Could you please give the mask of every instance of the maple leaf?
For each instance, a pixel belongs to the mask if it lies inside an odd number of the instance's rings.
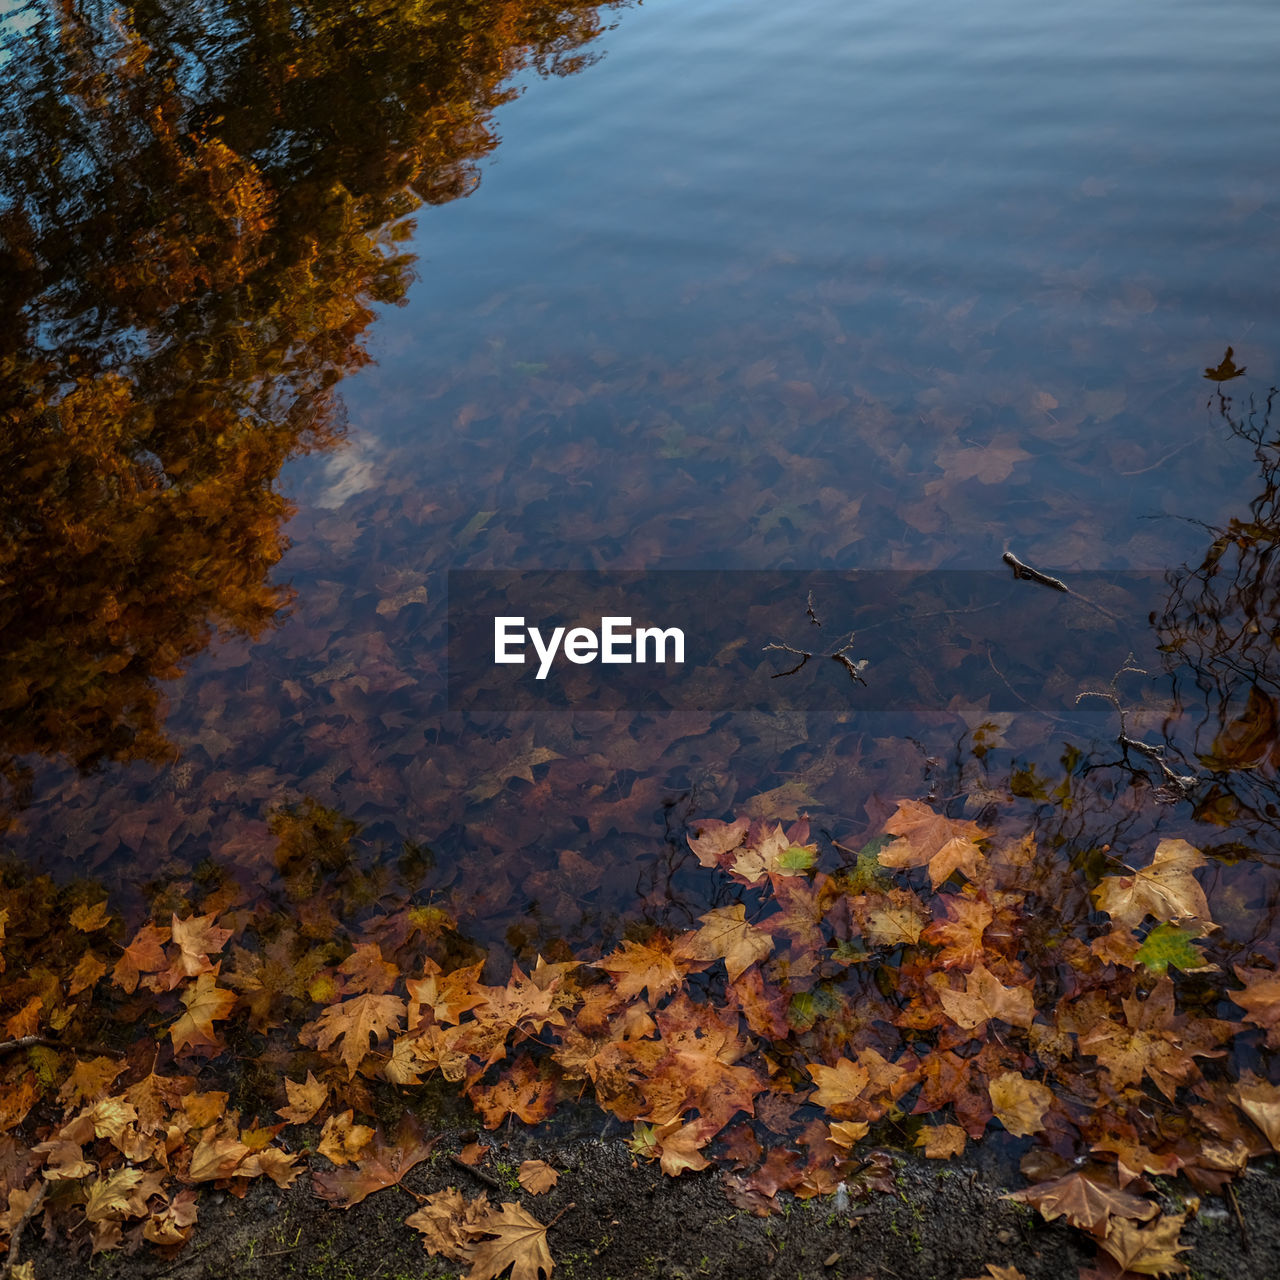
[[[512,1114],[526,1124],[535,1124],[548,1119],[553,1112],[556,1100],[555,1080],[539,1072],[537,1065],[527,1056],[521,1056],[494,1086],[475,1085],[468,1091],[473,1103],[483,1117],[487,1128],[496,1128]]]
[[[189,978],[211,972],[213,967],[209,957],[220,952],[233,931],[214,926],[215,914],[181,920],[174,913],[171,923],[171,940],[179,949],[179,953],[172,965],[175,971]]]
[[[749,818],[741,818],[732,823],[711,819],[704,819],[697,824],[697,829],[687,835],[688,844],[703,867],[714,868],[724,863],[724,856],[741,845],[751,825]]]
[[[233,1136],[210,1133],[202,1137],[192,1153],[188,1175],[190,1181],[194,1182],[219,1180],[231,1176],[252,1153],[249,1147]]]
[[[34,1034],[37,1030],[43,1006],[43,998],[37,995],[29,998],[22,1008],[5,1022],[5,1030],[8,1040],[18,1040]]]
[[[381,949],[377,943],[360,943],[350,956],[338,966],[338,972],[349,979],[345,987],[346,992],[366,992],[377,995],[386,993],[399,978],[399,970],[395,965],[387,963],[383,958]]]
[[[1202,935],[1204,926],[1198,923],[1181,926],[1163,922],[1153,927],[1134,953],[1134,958],[1156,975],[1164,975],[1170,965],[1185,973],[1216,972],[1218,965],[1207,963],[1203,954],[1194,944],[1196,939]]]
[[[917,1137],[916,1146],[923,1147],[925,1156],[931,1159],[946,1159],[963,1154],[967,1139],[964,1129],[956,1125],[944,1123],[943,1124],[926,1126]]]
[[[1100,1242],[1100,1246],[1113,1257],[1123,1270],[1139,1274],[1156,1276],[1186,1273],[1187,1267],[1177,1260],[1175,1255],[1189,1247],[1177,1242],[1186,1218],[1186,1214],[1164,1215],[1150,1227],[1141,1228],[1124,1218],[1113,1219],[1106,1235]]]
[[[1247,1072],[1240,1082],[1236,1084],[1230,1096],[1235,1103],[1263,1134],[1274,1151],[1280,1151],[1280,1087],[1258,1079],[1252,1072]]]
[[[1206,864],[1203,855],[1186,841],[1179,839],[1160,840],[1150,865],[1130,875],[1105,877],[1094,891],[1094,897],[1099,909],[1107,913],[1117,925],[1136,928],[1149,914],[1162,923],[1198,922],[1207,928],[1213,928],[1206,897],[1193,872]]]
[[[434,1021],[444,1024],[458,1024],[464,1013],[484,1005],[488,997],[480,988],[480,977],[484,962],[443,974],[438,964],[429,959],[424,964],[423,978],[408,980],[406,984],[409,995],[408,1024],[411,1030],[417,1029],[422,1015],[429,1012]]]
[[[870,1125],[868,1121],[834,1121],[828,1127],[828,1133],[829,1141],[835,1146],[843,1151],[847,1151],[869,1132]]]
[[[543,1194],[558,1183],[559,1173],[543,1160],[524,1160],[517,1170],[517,1178],[521,1186],[531,1194]]]
[[[185,1243],[191,1236],[197,1217],[197,1192],[189,1190],[181,1192],[168,1204],[148,1218],[143,1227],[144,1239],[163,1247],[175,1246]]]
[[[826,912],[826,898],[829,881],[825,876],[817,876],[812,883],[800,878],[789,877],[770,872],[769,878],[779,910],[763,922],[762,929],[771,934],[783,934],[789,941],[790,949],[795,956],[814,953],[824,945],[823,924]]]
[[[363,993],[325,1008],[318,1019],[302,1028],[298,1035],[301,1041],[323,1051],[340,1040],[339,1058],[347,1068],[349,1080],[354,1078],[357,1069],[370,1050],[370,1036],[379,1041],[383,1035],[399,1029],[406,1012],[405,1002],[395,995]]]
[[[744,904],[731,907],[716,908],[700,917],[702,928],[681,938],[676,947],[677,954],[701,961],[724,959],[729,980],[734,983],[749,968],[773,952],[773,941],[769,935],[746,922]]]
[[[354,1111],[349,1109],[342,1113],[331,1115],[325,1121],[316,1150],[337,1166],[342,1167],[349,1163],[355,1163],[374,1137],[374,1128],[354,1123]]]
[[[277,1110],[277,1114],[290,1123],[301,1124],[310,1121],[325,1103],[328,1096],[328,1088],[324,1083],[317,1081],[311,1071],[308,1071],[305,1082],[297,1083],[287,1078],[284,1082],[289,1104],[288,1106]]]
[[[1146,999],[1126,998],[1122,1002],[1126,1021],[1122,1025],[1109,1018],[1101,1018],[1077,1039],[1081,1052],[1100,1060],[1117,1086],[1137,1083],[1145,1073],[1166,1097],[1173,1101],[1178,1086],[1187,1082],[1196,1073],[1193,1057],[1222,1057],[1222,1052],[1213,1045],[1231,1033],[1231,1024],[1201,1017],[1191,1023],[1175,1014],[1173,984],[1167,976],[1160,979]]]
[[[418,1210],[404,1221],[419,1232],[423,1239],[423,1244],[429,1253],[444,1256],[455,1262],[470,1261],[473,1237],[478,1234],[477,1222],[489,1212],[490,1207],[483,1197],[468,1202],[456,1188],[448,1187],[424,1197]]]
[[[496,1238],[476,1244],[472,1256],[472,1266],[466,1280],[494,1280],[510,1267],[510,1280],[537,1280],[541,1272],[550,1278],[554,1265],[546,1240],[547,1229],[518,1204],[503,1202],[500,1211],[491,1210],[476,1221],[475,1229]]]
[[[73,971],[68,988],[68,996],[72,997],[94,986],[106,971],[107,964],[91,951],[87,951],[81,958]]]
[[[136,1196],[145,1176],[142,1170],[124,1168],[98,1179],[90,1186],[84,1209],[86,1219],[95,1223],[110,1219],[120,1219],[137,1214]]]
[[[466,794],[469,801],[477,803],[490,799],[503,790],[511,779],[518,778],[531,784],[535,781],[532,770],[536,766],[561,758],[560,753],[545,747],[534,747],[533,742],[533,732],[531,728],[516,746],[516,750],[502,765],[483,774]]]
[[[1035,1010],[1032,992],[1029,986],[1005,987],[983,964],[977,964],[965,977],[965,991],[954,990],[941,981],[936,984],[937,993],[949,1018],[963,1029],[975,1030],[990,1019],[999,1019],[1016,1026],[1029,1027],[1034,1020]]]
[[[107,901],[105,899],[90,906],[82,904],[71,911],[69,921],[73,927],[84,932],[93,932],[104,927],[110,922],[110,917],[107,911]]]
[[[1073,1171],[1062,1177],[1008,1194],[1006,1198],[1033,1205],[1047,1222],[1062,1216],[1073,1226],[1098,1234],[1112,1216],[1145,1221],[1159,1213],[1158,1206],[1144,1198],[1119,1189],[1095,1174]]]
[[[833,1115],[848,1114],[853,1110],[862,1092],[870,1081],[870,1074],[865,1068],[842,1057],[834,1067],[811,1063],[806,1068],[818,1087],[809,1100],[816,1105],[821,1106]]]
[[[911,945],[917,941],[929,921],[929,916],[917,895],[909,889],[892,888],[886,891],[871,891],[850,902],[850,909],[867,941],[873,945],[893,947]]]
[[[424,1140],[412,1116],[406,1115],[393,1141],[387,1144],[380,1130],[376,1133],[373,1142],[357,1160],[354,1168],[341,1168],[328,1172],[317,1172],[312,1176],[315,1195],[338,1208],[347,1209],[377,1191],[397,1184],[409,1171],[428,1157],[439,1136]]]
[[[971,879],[976,879],[983,856],[975,841],[987,834],[976,822],[950,819],[936,813],[928,806],[917,801],[903,800],[895,813],[885,823],[885,831],[900,838],[878,853],[880,865],[888,868],[905,869],[928,865],[932,884],[935,889],[956,870],[962,870]]]
[[[989,1081],[988,1088],[995,1116],[1014,1137],[1032,1136],[1042,1130],[1044,1113],[1053,1104],[1053,1092],[1041,1083],[1028,1079],[1016,1072],[1005,1072]]]
[[[1245,1021],[1266,1029],[1266,1045],[1271,1048],[1280,1048],[1280,974],[1272,970],[1235,965],[1234,971],[1238,979],[1245,984],[1245,990],[1228,992],[1229,998],[1236,1004],[1246,1010]]]
[[[221,1049],[222,1045],[213,1028],[213,1021],[227,1019],[237,999],[234,992],[216,986],[217,970],[200,974],[195,983],[182,993],[182,1002],[186,1010],[170,1030],[175,1053],[183,1052],[184,1047]]]
[[[787,1010],[787,998],[783,991],[768,984],[758,969],[750,969],[733,982],[727,993],[732,1006],[740,1009],[751,1032],[768,1039],[782,1040],[788,1035]]]
[[[86,1177],[95,1172],[95,1166],[85,1159],[82,1145],[77,1142],[56,1139],[35,1145],[31,1148],[32,1154],[45,1156],[43,1175],[46,1180],[54,1181],[63,1179],[78,1180]]]
[[[700,963],[674,953],[672,942],[661,934],[655,934],[647,944],[629,941],[595,965],[613,975],[617,997],[621,1000],[635,1000],[643,990],[648,992],[649,1007],[655,1007],[659,999],[675,990],[682,982],[687,973]]]
[[[125,948],[113,971],[113,981],[128,994],[136,990],[141,973],[156,973],[167,968],[169,962],[164,952],[164,945],[170,938],[170,929],[147,924],[140,929],[129,946]]]
[[[937,897],[946,914],[946,920],[936,919],[921,931],[920,936],[924,941],[942,948],[935,962],[945,970],[959,965],[970,969],[983,958],[985,951],[982,940],[984,930],[993,922],[994,914],[990,903],[965,897],[943,894]]]
[[[63,1083],[58,1092],[58,1100],[70,1107],[95,1102],[106,1093],[108,1088],[122,1072],[123,1066],[119,1061],[105,1057],[98,1057],[89,1061],[77,1060],[73,1071]]]

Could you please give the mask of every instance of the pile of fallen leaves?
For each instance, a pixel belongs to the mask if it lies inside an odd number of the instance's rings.
[[[1271,956],[1233,965],[1196,873],[1206,859],[1182,839],[1089,872],[1060,857],[904,800],[879,836],[834,870],[823,871],[806,823],[703,822],[688,839],[722,902],[681,933],[639,928],[608,954],[514,965],[506,983],[485,982],[485,964],[440,908],[393,901],[366,882],[369,913],[355,933],[341,927],[319,866],[308,866],[281,836],[286,903],[268,906],[246,886],[212,879],[157,899],[152,919],[128,932],[100,898],[24,877],[0,890],[10,966],[0,983],[6,1042],[0,1046],[0,1231],[13,1240],[40,1214],[47,1232],[86,1235],[94,1251],[142,1243],[177,1249],[192,1235],[202,1185],[242,1194],[257,1177],[288,1186],[309,1166],[318,1197],[344,1208],[402,1179],[433,1147],[410,1123],[388,1138],[369,1119],[438,1072],[465,1093],[487,1126],[547,1120],[561,1102],[586,1095],[634,1128],[631,1149],[672,1175],[717,1165],[730,1201],[761,1215],[780,1208],[782,1196],[860,1195],[887,1184],[882,1146],[912,1141],[930,1158],[952,1159],[994,1127],[1024,1142],[1022,1200],[1091,1234],[1122,1270],[1176,1274],[1184,1214],[1158,1214],[1151,1178],[1183,1174],[1199,1192],[1220,1193],[1252,1157],[1280,1148],[1280,1089],[1259,1076],[1266,1048],[1280,1047],[1280,976]],[[544,1227],[516,1204],[468,1203],[452,1189],[425,1198],[411,1219],[429,1249],[471,1266],[475,1278],[551,1271]],[[237,1089],[276,1114],[245,1116],[226,1091],[201,1086],[223,1056],[261,1072]]]

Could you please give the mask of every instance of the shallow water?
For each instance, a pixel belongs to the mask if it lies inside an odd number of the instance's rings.
[[[595,943],[636,912],[684,924],[708,892],[683,838],[697,816],[796,818],[855,848],[906,795],[1023,828],[1064,850],[1148,848],[1159,832],[1238,858],[1240,945],[1270,941],[1279,684],[1269,639],[1275,462],[1266,403],[1280,342],[1275,296],[1280,180],[1268,160],[1280,123],[1272,82],[1280,15],[1266,3],[1036,10],[1010,3],[769,5],[752,1],[606,9],[584,65],[504,80],[528,5],[473,6],[490,48],[449,4],[442,29],[393,13],[358,21],[313,5],[313,26],[281,31],[254,7],[138,8],[135,36],[92,41],[46,24],[18,36],[0,72],[23,110],[4,139],[7,346],[20,385],[6,435],[5,678],[11,848],[25,859],[135,887],[210,856],[265,875],[271,808],[309,798],[356,818],[373,857],[408,840],[434,850],[431,883],[482,941]],[[980,643],[966,652],[984,680],[906,710],[837,683],[821,707],[717,696],[700,704],[554,698],[504,710],[446,701],[447,573],[458,569],[797,570],[797,634],[807,635],[805,570],[999,570],[1003,550],[1055,576],[1137,569],[1170,576],[1165,595],[1114,617],[1148,649],[1150,676],[1121,675],[1112,702],[1074,698],[1109,686],[1117,666],[1060,676],[1074,629],[1048,609],[1040,644],[1053,710],[1025,705]],[[1196,780],[1179,794],[1151,760],[1114,745],[1121,726]],[[966,670],[952,639],[938,639],[938,670]],[[918,625],[909,639],[917,673],[927,668],[929,634]],[[64,407],[79,369],[81,407]],[[230,633],[207,644],[205,617]]]

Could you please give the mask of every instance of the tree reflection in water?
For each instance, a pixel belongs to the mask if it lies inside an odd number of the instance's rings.
[[[175,677],[218,631],[256,636],[276,620],[289,592],[268,578],[288,544],[280,529],[292,509],[276,485],[282,463],[307,449],[334,447],[344,434],[336,384],[368,360],[363,339],[379,305],[404,301],[414,258],[404,247],[416,209],[467,195],[478,181],[477,161],[497,145],[491,118],[520,68],[568,75],[591,60],[585,46],[602,30],[601,4],[509,0],[382,4],[362,11],[328,0],[286,5],[230,0],[225,3],[49,6],[3,50],[0,71],[0,741],[0,783],[20,803],[32,777],[22,756],[65,756],[80,766],[170,755],[157,682]]]

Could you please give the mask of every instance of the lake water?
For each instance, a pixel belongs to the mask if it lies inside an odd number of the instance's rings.
[[[267,878],[272,808],[312,800],[357,820],[367,857],[427,845],[435,865],[422,889],[451,904],[475,938],[529,953],[559,939],[591,946],[637,915],[682,924],[705,908],[707,888],[683,835],[697,817],[797,818],[855,849],[906,796],[1024,830],[1065,851],[1144,848],[1173,833],[1219,855],[1209,875],[1240,877],[1235,931],[1243,948],[1272,942],[1280,676],[1273,647],[1277,460],[1267,406],[1279,355],[1279,10],[1271,3],[1078,5],[663,1],[574,13],[542,51],[564,74],[539,76],[513,54],[560,11],[533,4],[434,6],[434,15],[348,18],[320,4],[296,31],[232,6],[139,15],[132,34],[91,11],[83,29],[25,26],[0,64],[8,119],[0,213],[11,382],[0,492],[10,512],[0,582],[8,847],[26,861],[137,888],[212,858]],[[1016,693],[983,638],[917,623],[901,642],[918,671],[981,670],[1000,679],[907,699],[831,680],[821,699],[550,700],[496,708],[446,699],[447,574],[459,569],[795,572],[798,645],[813,571],[999,571],[1004,551],[1070,584],[1143,570],[1146,595],[1090,598],[1158,666],[1117,679],[1114,704],[1073,695],[1107,688],[1117,666],[1063,675],[1084,626],[1034,597],[1049,709]],[[1115,745],[1121,727],[1195,781],[1179,792],[1150,758]],[[723,598],[750,632],[750,586]]]

